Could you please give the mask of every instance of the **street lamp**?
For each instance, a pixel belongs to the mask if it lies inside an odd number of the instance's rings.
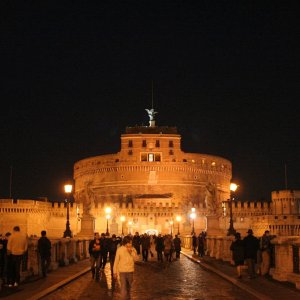
[[[111,209],[112,208],[108,207],[105,209],[107,224],[106,235],[109,235],[108,220],[109,220],[111,216],[110,217]]]
[[[66,184],[65,186],[64,184],[64,189],[66,196],[65,202],[66,204],[67,209],[66,224],[66,229],[63,236],[65,238],[70,238],[72,237],[72,233],[70,229],[69,214],[69,210],[70,196],[72,192],[72,188],[73,188],[71,184]]]
[[[179,224],[181,221],[181,216],[177,215],[179,216],[176,216],[176,220],[178,224],[178,228],[177,235],[180,235],[179,228]]]
[[[232,205],[232,201],[234,201],[234,197],[232,196],[237,189],[238,187],[238,185],[234,183],[231,183],[230,186],[230,192],[231,190],[230,198],[228,202],[229,202],[230,221],[229,230],[228,228],[227,236],[234,235],[236,232],[235,228],[234,230],[233,221]]]
[[[194,225],[194,221],[196,217],[196,215],[195,210],[197,209],[193,208],[190,210],[192,211],[190,215],[190,217],[193,221],[192,234],[193,236],[195,232]]]
[[[124,234],[123,225],[125,220],[125,216],[121,216],[120,218],[122,225],[122,237]]]

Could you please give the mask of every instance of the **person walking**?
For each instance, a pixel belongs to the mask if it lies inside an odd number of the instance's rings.
[[[47,238],[45,229],[42,231],[41,232],[41,236],[38,241],[38,250],[40,257],[42,273],[43,277],[45,277],[47,276],[47,272],[51,262],[51,241]]]
[[[107,262],[108,252],[109,235],[106,236],[105,233],[101,233],[100,242],[100,253],[101,251],[100,260],[100,269],[103,270],[104,270],[105,267]]]
[[[149,251],[150,247],[150,237],[146,234],[148,233],[144,233],[144,234],[141,239],[142,254],[143,260],[143,261],[147,262],[148,260]]]
[[[132,243],[135,249],[136,249],[137,255],[140,255],[140,248],[141,242],[141,238],[139,234],[139,232],[135,232],[135,235],[133,237]]]
[[[199,234],[197,242],[198,246],[198,253],[199,257],[203,257],[205,252],[205,248],[206,236],[204,232],[203,232]]]
[[[108,247],[109,259],[111,270],[111,274],[113,277],[113,267],[115,259],[117,248],[118,248],[121,241],[121,239],[117,239],[116,235],[114,234],[113,233],[111,239],[109,239]]]
[[[92,278],[94,279],[96,274],[96,280],[99,280],[99,275],[100,277],[99,271],[100,273],[101,255],[101,251],[100,236],[98,232],[97,231],[94,235],[94,239],[89,243],[90,265],[91,266]]]
[[[237,273],[238,278],[242,278],[241,272],[241,268],[244,264],[245,254],[244,244],[242,240],[241,241],[241,236],[239,232],[236,232],[235,235],[235,239],[232,243],[230,247],[230,249],[232,252],[232,257],[236,267]]]
[[[164,240],[161,234],[160,233],[156,239],[156,244],[155,249],[157,253],[157,260],[163,262],[163,256],[164,244]]]
[[[132,245],[131,237],[125,235],[122,242],[122,246],[117,249],[116,255],[113,268],[113,275],[114,279],[120,278],[121,292],[121,299],[130,299],[130,293],[133,281],[134,265],[137,258],[137,253],[135,249]]]
[[[12,280],[9,285],[11,288],[12,284],[16,287],[20,284],[20,278],[21,264],[23,256],[26,252],[28,248],[28,242],[27,235],[21,232],[19,226],[15,226],[13,229],[13,233],[11,235],[8,240],[7,247],[7,249],[8,253],[12,255],[11,258],[11,280]]]
[[[180,258],[181,244],[181,239],[177,236],[179,235],[175,235],[175,237],[173,241],[174,245],[174,247],[176,255],[176,259],[179,259]]]
[[[166,261],[167,261],[171,262],[172,260],[172,251],[173,245],[172,245],[173,243],[171,235],[166,235],[164,239],[164,256],[166,257]]]
[[[5,285],[9,280],[9,272],[7,272],[7,267],[9,266],[10,268],[9,261],[10,255],[7,254],[7,247],[8,239],[11,234],[12,233],[8,232],[3,236],[1,236],[0,241],[0,279],[2,280],[2,284]]]
[[[261,258],[261,269],[260,267],[261,275],[264,276],[269,274],[269,273],[271,258],[272,247],[271,240],[274,236],[271,236],[269,230],[266,230],[260,240],[260,244]]]
[[[250,229],[247,231],[248,235],[243,239],[245,254],[245,260],[248,267],[248,274],[250,279],[255,278],[255,265],[257,257],[257,252],[259,248],[259,240],[253,235],[253,231],[254,230]]]
[[[12,254],[7,251],[7,248],[8,240],[11,235],[10,231],[9,233],[8,231],[3,238],[2,240],[3,250],[2,248],[3,260],[2,279],[2,283],[5,285],[13,284],[12,277]]]

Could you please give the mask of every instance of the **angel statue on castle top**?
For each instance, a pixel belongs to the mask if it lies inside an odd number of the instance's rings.
[[[153,121],[155,118],[155,114],[159,113],[157,112],[152,108],[150,109],[144,109],[147,111],[150,121]]]

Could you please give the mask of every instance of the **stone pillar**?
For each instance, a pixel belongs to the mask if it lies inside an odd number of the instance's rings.
[[[271,242],[275,245],[275,269],[270,269],[270,273],[275,280],[282,281],[287,281],[287,279],[289,274],[293,273],[293,261],[292,242],[287,239],[289,238],[280,237],[276,238]]]
[[[82,218],[81,219],[81,230],[76,237],[81,238],[93,239],[94,235],[95,223],[95,219],[92,215],[88,214],[83,214]]]
[[[70,240],[69,247],[69,259],[71,263],[76,263],[78,260],[76,254],[76,250],[77,240],[72,240],[74,239]]]
[[[207,216],[207,235],[212,236],[222,235],[222,230],[220,229],[219,222],[219,217],[215,216]]]
[[[58,262],[59,258],[57,257],[59,252],[59,243],[56,241],[51,240],[51,259],[50,268],[51,270],[55,270],[57,269],[59,264]]]

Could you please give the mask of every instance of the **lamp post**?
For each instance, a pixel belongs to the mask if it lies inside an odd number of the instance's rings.
[[[194,235],[195,231],[194,226],[194,221],[196,217],[195,208],[192,208],[191,211],[192,211],[190,215],[190,217],[193,221],[192,231],[192,235]]]
[[[120,218],[122,225],[122,237],[124,234],[123,225],[125,220],[125,216],[121,216]]]
[[[112,208],[108,207],[105,209],[107,223],[106,234],[107,235],[109,235],[108,220],[109,220],[111,216],[110,217],[111,209]]]
[[[234,197],[231,195],[237,190],[238,186],[238,185],[234,183],[231,183],[230,186],[230,192],[231,190],[230,198],[228,202],[229,202],[229,207],[230,219],[230,223],[229,228],[227,234],[227,236],[234,235],[236,232],[235,228],[234,230],[233,221],[232,205],[232,201],[234,201]]]
[[[72,233],[70,229],[69,214],[69,210],[70,196],[73,188],[71,184],[66,184],[64,187],[65,195],[66,193],[66,198],[65,200],[67,209],[66,224],[66,229],[63,236],[65,238],[70,238],[72,237]]]
[[[179,228],[179,224],[181,221],[181,216],[176,216],[176,220],[178,224],[177,236],[178,235],[180,235]]]

